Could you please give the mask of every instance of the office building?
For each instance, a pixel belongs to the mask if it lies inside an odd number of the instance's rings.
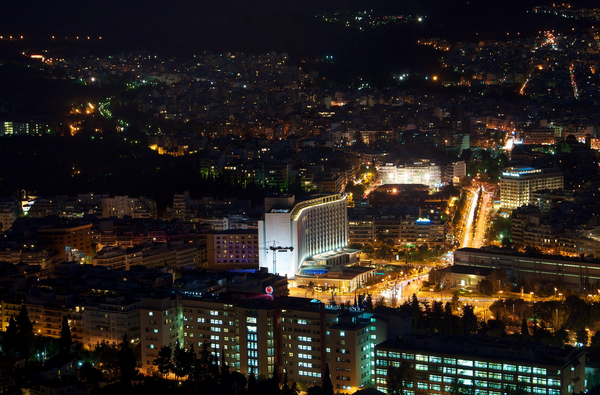
[[[585,392],[585,356],[583,350],[570,348],[560,349],[535,343],[489,340],[482,337],[470,338],[446,335],[408,336],[399,341],[387,341],[375,346],[375,389],[389,393],[388,384],[390,369],[401,367],[406,368],[402,376],[404,395],[425,394],[462,393],[469,391],[476,394],[501,395],[520,390],[524,393],[555,395],[565,395]]]
[[[454,252],[454,264],[478,267],[505,269],[507,278],[517,283],[524,282],[526,290],[532,288],[536,285],[546,285],[549,290],[557,284],[581,292],[592,287],[598,287],[600,283],[600,262],[591,257],[584,258],[580,257],[575,258],[558,255],[549,255],[522,253],[515,250],[511,250],[488,247],[479,249],[475,248],[460,248]]]
[[[553,190],[564,188],[564,178],[562,172],[557,168],[538,169],[530,167],[512,167],[504,170],[500,180],[500,188],[501,208],[509,210],[513,210],[524,205],[535,204],[532,193],[538,190],[547,189]]]

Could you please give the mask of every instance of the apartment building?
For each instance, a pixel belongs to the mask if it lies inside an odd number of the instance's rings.
[[[373,243],[375,239],[375,228],[374,221],[372,217],[368,218],[351,218],[348,223],[348,240],[349,244],[362,244]]]
[[[92,253],[91,240],[91,230],[92,224],[82,221],[80,222],[72,222],[61,224],[54,224],[38,230],[38,241],[42,244],[53,246],[56,252],[60,254],[63,260],[67,260],[67,255],[78,261],[87,257],[91,257]]]
[[[86,303],[82,313],[83,342],[89,345],[93,345],[101,343],[118,344],[122,339],[124,334],[127,333],[129,339],[136,341],[140,338],[140,302],[138,298],[121,297],[101,297],[89,300]]]
[[[258,269],[259,265],[258,235],[258,231],[254,229],[241,229],[237,230],[228,230],[216,233],[209,234],[207,238],[208,260],[207,267],[211,268],[230,269],[234,268],[245,269]]]
[[[142,298],[141,318],[142,332],[141,337],[143,372],[152,374],[157,368],[152,364],[163,344],[174,346],[178,340],[187,348],[193,346],[199,354],[205,340],[219,361],[224,360],[232,371],[271,375],[277,367],[280,377],[286,373],[290,381],[305,381],[309,386],[321,385],[328,363],[334,388],[339,392],[348,393],[369,385],[374,364],[373,351],[376,344],[384,340],[386,335],[386,322],[370,314],[359,311],[346,311],[310,299],[282,297],[274,299],[268,294],[252,296],[238,293],[223,293],[213,297],[197,297],[189,293],[180,295],[159,295],[153,298]]]

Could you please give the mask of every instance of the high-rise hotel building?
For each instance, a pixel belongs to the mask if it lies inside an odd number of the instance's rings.
[[[530,167],[512,167],[504,170],[500,179],[500,188],[501,208],[511,210],[533,203],[532,192],[546,189],[550,190],[561,189],[564,187],[564,178],[562,172],[557,168],[552,168],[538,169]]]
[[[258,227],[259,253],[259,262],[261,267],[267,267],[270,272],[294,277],[306,260],[314,258],[321,254],[330,253],[341,250],[347,246],[348,235],[347,220],[347,206],[346,197],[339,194],[321,194],[312,196],[307,200],[297,202],[293,195],[270,197],[265,198],[265,214]],[[282,247],[274,252],[270,247]]]

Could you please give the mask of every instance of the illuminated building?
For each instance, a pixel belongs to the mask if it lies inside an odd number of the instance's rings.
[[[387,341],[375,346],[375,388],[388,393],[389,369],[404,367],[402,393],[409,395],[424,393],[430,394],[459,393],[469,392],[490,395],[500,395],[519,391],[532,394],[565,395],[585,391],[585,354],[581,349],[573,348],[559,349],[535,343],[488,340],[484,338],[469,338],[446,335],[434,335],[421,337],[407,336],[401,341]]]
[[[348,224],[349,238],[349,243],[351,244],[356,243],[360,244],[373,243],[375,239],[375,228],[374,221],[372,217],[365,218],[360,218],[350,219]]]
[[[16,201],[5,200],[7,201],[0,201],[0,231],[2,232],[6,231],[11,228],[16,218],[17,214],[18,205]]]
[[[564,186],[564,178],[562,172],[557,168],[538,169],[530,167],[512,167],[504,170],[500,180],[500,188],[501,208],[511,210],[533,203],[532,199],[532,192],[544,189],[562,189]]]
[[[327,195],[312,195],[309,199],[296,203],[294,195],[285,195],[277,197],[266,197],[265,202],[265,215],[258,225],[259,251],[259,261],[261,267],[267,267],[272,272],[293,277],[308,259],[314,259],[322,254],[340,251],[347,246],[348,235],[347,224],[347,206],[346,197],[339,194]],[[274,252],[270,247],[282,247]]]
[[[279,378],[286,374],[291,382],[305,381],[309,387],[322,384],[327,363],[329,364],[331,378],[336,392],[351,393],[372,383],[373,352],[375,345],[385,339],[387,326],[386,321],[372,314],[359,311],[344,311],[337,307],[303,298],[270,298],[268,294],[244,297],[240,294],[225,293],[214,296],[197,297],[190,293],[179,296],[171,295],[159,295],[154,298],[142,298],[141,317],[141,327],[142,371],[148,374],[156,371],[157,367],[153,363],[161,347],[167,345],[174,347],[177,342],[188,349],[193,345],[199,356],[205,341],[218,361],[225,361],[231,370],[245,374],[253,373],[271,377],[278,366]]]
[[[384,184],[422,184],[427,185],[432,189],[438,188],[442,184],[441,167],[425,160],[408,165],[396,165],[389,163],[379,167],[377,169],[380,175],[380,178]]]
[[[542,127],[538,128],[527,128],[523,130],[518,132],[518,136],[522,141],[523,144],[536,145],[551,145],[555,143],[555,139],[556,135],[554,129],[549,127]]]
[[[467,176],[465,160],[451,163],[446,166],[446,174],[445,178],[447,183],[451,182],[456,185],[463,179]]]
[[[207,239],[208,255],[208,267],[213,268],[232,269],[236,268],[241,269],[259,269],[258,248],[258,234],[257,230],[249,230],[241,229],[239,230],[228,230],[217,233],[209,234]]]
[[[581,292],[593,286],[600,284],[600,262],[590,257],[583,259],[565,256],[522,253],[515,250],[507,250],[490,247],[484,248],[459,248],[454,253],[454,264],[476,267],[506,269],[507,278],[516,283],[525,282],[525,284],[546,284],[551,287],[560,282],[563,287]]]
[[[127,333],[129,339],[136,341],[140,338],[140,304],[139,299],[120,296],[118,297],[110,297],[104,296],[86,301],[85,306],[81,313],[82,318],[83,336],[83,343],[92,346],[101,343],[106,343],[115,345],[121,342],[124,334]],[[60,325],[57,329],[58,336],[60,334]]]
[[[432,218],[408,218],[401,220],[399,228],[399,237],[398,239],[400,244],[421,245],[426,244],[430,246],[439,245],[443,245],[445,241],[445,223],[438,218],[432,216]]]
[[[46,228],[42,228],[38,230],[38,241],[42,244],[51,245],[61,256],[65,260],[71,259],[77,261],[86,257],[90,257],[92,253],[91,240],[91,223],[82,222],[80,223],[70,223],[62,225],[52,225]]]

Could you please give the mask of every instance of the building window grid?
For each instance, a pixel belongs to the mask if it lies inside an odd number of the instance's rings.
[[[382,350],[377,350],[377,366],[392,366],[394,360],[388,357],[388,353],[394,353],[398,359],[407,360],[419,360],[423,362],[427,360],[444,365],[454,365],[459,363],[469,366],[474,366],[488,370],[478,370],[474,372],[475,376],[479,378],[487,378],[487,380],[475,380],[460,378],[461,374],[469,376],[473,375],[473,371],[468,369],[459,369],[443,366],[439,367],[424,363],[414,365],[415,371],[441,371],[445,376],[429,374],[428,381],[451,383],[456,379],[460,380],[463,384],[477,387],[474,393],[492,395],[495,391],[480,390],[479,388],[512,389],[516,388],[516,382],[526,384],[534,383],[538,386],[524,385],[527,392],[539,394],[554,394],[558,395],[560,391],[548,387],[560,387],[561,383],[560,379],[550,379],[545,376],[549,373],[546,368],[478,361],[458,360],[451,358],[444,358],[417,354],[415,359],[415,354],[400,353]],[[506,371],[511,373],[519,371],[528,375],[502,374],[492,370]],[[376,374],[387,377],[387,369],[378,368]],[[514,383],[502,383],[503,378],[507,381],[511,381]],[[447,386],[445,391],[451,391],[451,387]],[[560,372],[554,372],[557,376]],[[540,387],[542,385],[547,387]]]

